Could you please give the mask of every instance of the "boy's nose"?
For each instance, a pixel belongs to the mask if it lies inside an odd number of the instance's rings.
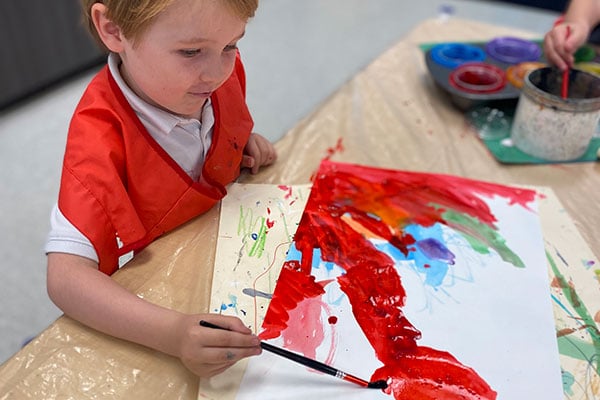
[[[219,82],[223,80],[226,68],[220,60],[212,60],[207,63],[201,71],[200,76],[203,82],[211,82],[209,83]]]

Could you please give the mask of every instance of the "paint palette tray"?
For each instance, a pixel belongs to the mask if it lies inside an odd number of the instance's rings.
[[[452,102],[460,109],[467,110],[477,106],[493,103],[503,107],[516,106],[525,75],[531,70],[545,66],[547,62],[541,48],[541,40],[532,41],[513,37],[499,37],[486,42],[472,42],[462,43],[456,42],[425,44],[420,47],[425,53],[426,65],[437,86],[450,95]],[[575,68],[600,76],[600,50],[597,45],[587,43],[574,53]]]
[[[540,42],[526,40],[514,37],[498,37],[487,42],[473,43],[441,43],[422,47],[425,51],[425,59],[427,67],[437,86],[449,94],[452,101],[460,109],[465,110],[492,102],[501,102],[505,106],[516,105],[519,96],[523,78],[528,71],[547,65],[542,53]]]

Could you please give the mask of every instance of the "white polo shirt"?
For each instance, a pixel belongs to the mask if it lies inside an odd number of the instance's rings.
[[[120,59],[117,54],[110,54],[108,58],[108,66],[111,74],[127,100],[144,126],[152,137],[192,179],[197,180],[200,175],[206,154],[211,145],[214,122],[214,115],[212,105],[209,98],[202,110],[201,120],[185,118],[168,112],[144,101],[131,90],[124,81],[119,71]],[[56,252],[72,254],[82,256],[98,262],[98,256],[91,242],[76,228],[69,222],[55,204],[52,211],[50,220],[51,226],[45,248],[45,253]]]

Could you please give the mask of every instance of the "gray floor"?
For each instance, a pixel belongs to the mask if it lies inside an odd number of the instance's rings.
[[[256,130],[275,141],[352,76],[399,39],[422,19],[442,17],[440,13],[526,29],[543,34],[551,25],[557,14],[498,2],[476,1],[390,0],[261,0],[257,16],[248,26],[247,33],[240,45],[247,69],[249,104],[255,118]],[[57,194],[62,153],[70,115],[92,73],[88,72],[7,112],[0,113],[0,219],[5,238],[0,242],[0,338],[0,362],[4,361],[20,348],[25,340],[36,335],[62,313],[48,300],[45,288],[45,256],[42,249],[48,227],[48,214]]]

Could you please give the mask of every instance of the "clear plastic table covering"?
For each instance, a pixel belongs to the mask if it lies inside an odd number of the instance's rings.
[[[323,158],[389,168],[444,173],[509,184],[545,186],[553,189],[598,259],[600,252],[600,163],[582,163],[550,165],[503,166],[493,159],[459,110],[435,86],[427,71],[419,44],[428,42],[481,41],[504,35],[534,38],[531,33],[459,19],[426,20],[344,85],[310,115],[303,119],[276,144],[279,154],[277,164],[254,176],[243,175],[240,183],[306,184]],[[99,333],[63,316],[0,367],[0,399],[197,399],[199,381],[176,358]],[[124,287],[149,301],[185,312],[207,312],[209,303],[219,210],[219,206],[156,241],[112,277]]]

